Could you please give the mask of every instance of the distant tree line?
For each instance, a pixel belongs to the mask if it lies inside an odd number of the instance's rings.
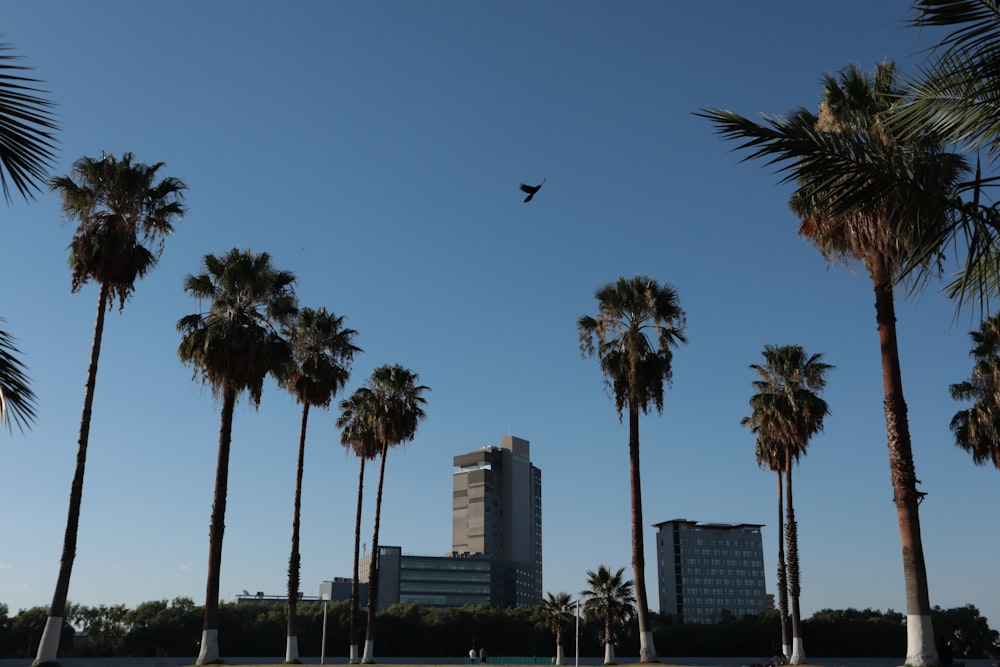
[[[383,657],[437,657],[450,659],[467,655],[470,648],[485,648],[488,656],[534,657],[539,664],[549,664],[556,653],[555,635],[543,620],[542,607],[505,609],[483,605],[429,610],[414,604],[396,605],[377,615]],[[204,609],[189,598],[143,602],[132,610],[123,605],[90,607],[70,604],[59,649],[60,657],[181,657],[198,655]],[[767,657],[780,651],[781,634],[779,612],[770,611],[739,619],[730,617],[715,625],[681,624],[669,615],[650,613],[652,631],[663,656]],[[832,657],[895,657],[906,636],[905,615],[896,611],[848,610],[823,610],[802,621],[810,641],[810,655]],[[234,657],[281,656],[285,649],[288,610],[284,604],[232,603],[219,605],[219,629],[227,636],[226,655]],[[955,658],[1000,658],[999,635],[973,605],[948,609],[934,608],[934,626],[939,632],[938,640],[952,639],[958,646]],[[34,655],[48,616],[48,608],[36,607],[10,615],[7,606],[0,603],[0,658],[30,658]],[[318,656],[322,653],[324,604],[304,601],[297,606],[299,649],[302,656]],[[339,601],[328,604],[325,655],[333,661],[346,656],[349,643],[350,601]],[[600,656],[604,650],[604,622],[580,618],[579,648],[581,656]],[[641,645],[634,628],[617,636],[616,655],[637,656]],[[575,656],[576,634],[574,625],[562,636],[566,656]],[[363,630],[368,617],[362,612],[357,620]]]

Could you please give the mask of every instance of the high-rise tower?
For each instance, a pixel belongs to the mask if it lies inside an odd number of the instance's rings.
[[[530,462],[530,446],[527,440],[511,436],[504,436],[499,447],[487,446],[472,452],[454,457],[453,494],[453,538],[452,551],[457,554],[485,554],[508,564],[508,575],[504,587],[506,604],[520,606],[534,606],[542,598],[542,546],[541,471]]]

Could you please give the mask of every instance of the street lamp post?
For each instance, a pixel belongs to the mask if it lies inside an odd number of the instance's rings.
[[[576,624],[575,635],[575,667],[579,667],[579,658],[580,654],[579,647],[579,635],[580,613],[580,602],[578,598],[576,602],[575,620]]]

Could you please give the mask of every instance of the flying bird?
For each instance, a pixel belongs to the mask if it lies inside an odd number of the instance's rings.
[[[525,203],[530,202],[535,194],[537,193],[544,183],[546,179],[543,177],[543,181],[537,185],[533,186],[522,183],[520,186],[521,191],[528,194],[524,200]]]

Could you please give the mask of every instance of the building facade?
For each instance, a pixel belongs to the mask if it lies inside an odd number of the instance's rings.
[[[379,546],[377,608],[380,612],[397,603],[406,604],[415,603],[424,607],[437,608],[471,605],[488,605],[505,606],[510,597],[507,582],[509,565],[485,554],[454,554],[442,556],[405,555],[399,546]],[[362,564],[362,571],[366,573],[370,556]]]
[[[452,554],[479,554],[489,556],[506,572],[501,588],[505,591],[502,606],[534,606],[542,597],[542,536],[541,471],[530,462],[530,442],[513,436],[504,436],[499,447],[487,446],[475,451],[454,457],[452,522],[453,526]]]
[[[653,524],[658,529],[656,543],[660,613],[673,615],[684,623],[717,623],[728,618],[740,619],[745,615],[753,615],[770,608],[765,586],[761,524],[701,523],[680,519]]]

